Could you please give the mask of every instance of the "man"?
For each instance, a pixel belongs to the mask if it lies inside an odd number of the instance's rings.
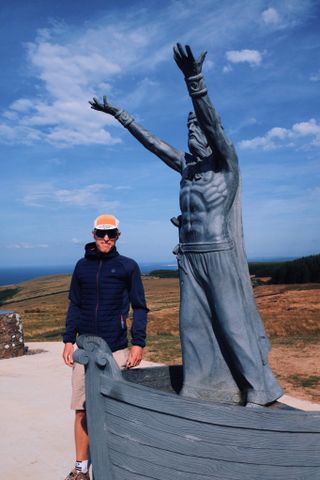
[[[114,357],[120,368],[131,368],[136,366],[141,362],[145,345],[147,314],[148,310],[146,305],[139,267],[135,261],[119,254],[115,246],[120,235],[118,219],[112,215],[101,215],[95,219],[93,232],[94,242],[85,245],[85,257],[77,262],[72,278],[69,296],[70,303],[66,319],[66,329],[63,338],[65,345],[63,353],[63,358],[66,365],[73,367],[72,378],[72,393],[71,408],[75,410],[75,437],[76,461],[74,470],[67,476],[65,480],[89,480],[88,468],[89,442],[86,424],[84,372],[83,366],[73,362],[74,343],[78,334],[90,334],[100,336],[105,340],[112,351]],[[127,328],[126,323],[130,302],[133,310],[133,319],[131,331],[132,347],[128,352]]]
[[[174,58],[184,76],[194,109],[188,116],[188,146],[191,154],[178,151],[143,128],[127,113],[111,105],[104,96],[103,104],[94,99],[90,104],[93,109],[113,115],[143,145],[181,175],[180,203],[181,215],[171,220],[179,229],[179,244],[175,251],[178,259],[180,282],[180,331],[184,371],[183,395],[230,403],[240,403],[249,406],[265,405],[274,401],[283,394],[268,365],[269,344],[253,297],[243,243],[239,190],[240,186],[238,162],[234,147],[225,135],[219,117],[210,100],[202,72],[202,65],[207,53],[202,53],[196,61],[189,47],[178,44],[174,49]]]

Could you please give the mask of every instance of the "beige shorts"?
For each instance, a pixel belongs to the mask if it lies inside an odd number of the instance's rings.
[[[85,410],[85,383],[84,366],[78,363],[75,363],[72,370],[72,388],[71,405],[71,409],[76,410]],[[118,365],[121,369],[125,368],[128,357],[128,349],[127,348],[113,352],[113,356]]]

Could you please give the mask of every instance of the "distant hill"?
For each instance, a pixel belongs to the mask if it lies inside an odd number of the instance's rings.
[[[300,258],[289,262],[284,262],[276,269],[272,275],[272,282],[278,284],[286,284],[309,283],[320,283],[320,254]]]
[[[155,269],[157,270],[152,270],[152,271],[148,273],[148,276],[160,278],[178,278],[179,276],[178,270],[160,269]]]
[[[249,265],[250,274],[259,277],[271,277],[270,283],[277,284],[314,283],[320,283],[320,254],[317,255],[312,255],[289,261],[277,262],[250,262]]]
[[[256,277],[273,277],[273,276],[278,269],[285,263],[281,261],[265,261],[259,262],[261,261],[257,262],[250,262],[248,263],[249,269],[250,274],[255,276]]]
[[[270,283],[277,284],[310,283],[320,283],[320,254],[319,254],[288,261],[276,261],[250,262],[248,263],[250,274],[256,277],[270,277]],[[151,271],[148,275],[152,277],[163,278],[179,278],[178,270],[158,269]],[[253,280],[253,285],[256,286],[256,284]]]

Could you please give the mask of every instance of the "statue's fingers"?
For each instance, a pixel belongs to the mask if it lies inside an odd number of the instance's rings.
[[[173,52],[174,58],[175,60],[179,58],[179,54],[176,46],[173,47]]]
[[[176,48],[175,46],[173,49],[173,53],[174,59],[178,66],[180,67],[182,63],[181,55],[180,54]]]
[[[191,49],[189,45],[186,45],[185,50],[186,48],[187,55],[190,60],[192,61],[196,60],[194,58],[194,56]]]
[[[181,44],[179,43],[177,43],[177,49],[181,57],[185,59],[186,57],[187,59],[187,57]]]
[[[197,63],[201,65],[202,65],[202,64],[204,61],[207,54],[207,51],[205,51],[201,53]]]

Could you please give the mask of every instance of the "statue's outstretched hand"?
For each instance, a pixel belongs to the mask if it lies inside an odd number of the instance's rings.
[[[91,106],[91,108],[95,110],[104,112],[113,116],[117,113],[120,109],[114,106],[109,102],[108,101],[106,96],[104,96],[103,99],[103,103],[99,102],[95,97],[92,101],[88,101]]]
[[[183,73],[185,77],[189,78],[188,77],[200,74],[202,70],[202,66],[206,56],[207,52],[202,52],[197,60],[195,59],[191,50],[190,46],[186,45],[185,50],[179,42],[173,48],[175,62]]]

